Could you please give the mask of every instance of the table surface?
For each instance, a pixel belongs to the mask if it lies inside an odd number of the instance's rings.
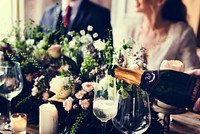
[[[174,115],[171,115],[172,119],[172,122],[170,124],[170,130],[171,130],[170,134],[200,134],[200,114],[198,114],[191,112],[186,112],[186,113]]]
[[[186,112],[181,114],[177,114],[171,115],[172,119],[172,122],[170,124],[170,134],[200,134],[200,114],[195,113],[188,111]],[[28,124],[27,130],[27,134],[39,134],[39,127],[38,125]],[[6,134],[10,134],[12,133],[6,132],[1,132],[0,130],[0,133]]]

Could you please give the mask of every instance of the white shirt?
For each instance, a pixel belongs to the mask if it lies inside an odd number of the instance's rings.
[[[71,22],[74,20],[78,12],[80,5],[82,1],[83,0],[78,0],[72,1],[69,3],[68,4],[67,0],[62,0],[62,15],[63,17],[66,13],[65,10],[68,5],[70,5],[72,8],[70,19]]]

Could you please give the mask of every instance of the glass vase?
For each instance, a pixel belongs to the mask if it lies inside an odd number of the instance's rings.
[[[127,95],[124,95],[124,93],[119,94],[118,105],[118,109],[117,114],[112,120],[115,127],[121,132],[126,134],[135,133],[141,133],[145,132],[148,128],[150,124],[151,120],[151,116],[149,100],[149,95],[144,91],[138,87],[133,86],[131,90],[129,89],[125,89],[126,92],[127,90]]]

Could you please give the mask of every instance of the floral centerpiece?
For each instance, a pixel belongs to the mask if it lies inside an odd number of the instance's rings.
[[[73,39],[69,40],[65,36],[58,37],[59,31],[51,32],[44,34],[42,26],[38,26],[32,27],[34,22],[30,21],[25,27],[23,34],[18,34],[21,30],[16,27],[12,33],[1,41],[0,50],[4,52],[4,56],[6,60],[17,61],[21,64],[21,68],[25,79],[25,87],[23,90],[23,95],[19,96],[16,106],[19,109],[26,112],[32,116],[34,115],[38,118],[39,106],[42,104],[50,101],[56,105],[59,111],[65,110],[60,118],[60,133],[65,133],[67,132],[76,133],[81,126],[83,122],[88,121],[87,119],[90,118],[90,122],[95,121],[95,117],[90,117],[92,105],[91,104],[93,97],[93,91],[94,87],[93,83],[95,80],[97,75],[104,75],[107,65],[112,64],[112,54],[114,50],[109,37],[105,40],[98,39],[98,33],[93,33],[93,26],[88,26],[87,31],[82,30],[78,33],[72,31],[67,34]],[[70,122],[66,124],[65,120],[70,120]]]
[[[93,127],[100,125],[100,121],[94,117],[91,111],[92,107],[94,83],[96,76],[101,76],[105,75],[105,71],[109,65],[114,64],[135,69],[147,69],[146,50],[145,48],[140,48],[138,52],[134,53],[133,54],[131,46],[135,44],[135,42],[131,40],[127,42],[124,41],[122,48],[115,52],[109,36],[107,40],[98,39],[98,33],[93,32],[93,26],[88,26],[87,31],[82,30],[78,33],[72,31],[67,34],[73,39],[69,40],[63,36],[59,36],[61,31],[56,31],[43,34],[43,27],[39,25],[33,27],[33,20],[26,24],[22,34],[19,34],[23,31],[17,27],[15,27],[11,34],[4,38],[0,43],[0,51],[4,51],[4,56],[6,60],[16,61],[20,63],[25,82],[25,86],[21,94],[16,102],[16,108],[32,116],[36,117],[36,122],[38,122],[39,106],[42,104],[50,101],[56,105],[60,114],[59,119],[60,133],[67,133],[65,132],[76,133],[80,129],[90,125]],[[119,80],[117,83],[117,89],[119,89],[123,97],[127,97],[129,91],[133,89],[137,89],[138,87],[131,85]],[[128,57],[133,62],[128,62]]]

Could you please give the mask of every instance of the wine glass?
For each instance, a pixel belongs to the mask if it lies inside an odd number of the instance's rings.
[[[93,109],[93,112],[96,117],[101,121],[102,131],[103,134],[107,133],[106,132],[106,125],[107,121],[113,118],[117,113],[117,105],[118,101],[117,100],[116,83],[116,79],[109,75],[105,75],[105,77],[97,77],[96,79],[96,83],[94,91]]]
[[[23,79],[20,67],[20,64],[17,62],[10,62],[6,61],[4,62],[0,62],[0,95],[8,100],[8,102],[7,119],[6,119],[2,122],[1,123],[0,129],[3,130],[10,130],[10,125],[11,107],[11,102],[12,98],[16,97],[22,90],[23,86]]]
[[[137,87],[135,87],[130,91],[129,89],[128,94],[128,96],[124,97],[123,97],[120,95],[119,94],[118,110],[117,114],[112,120],[114,126],[121,132],[127,134],[134,134],[132,133],[140,134],[145,132],[148,128],[150,126],[151,118],[150,106],[149,97],[146,91],[144,91],[141,89]]]

